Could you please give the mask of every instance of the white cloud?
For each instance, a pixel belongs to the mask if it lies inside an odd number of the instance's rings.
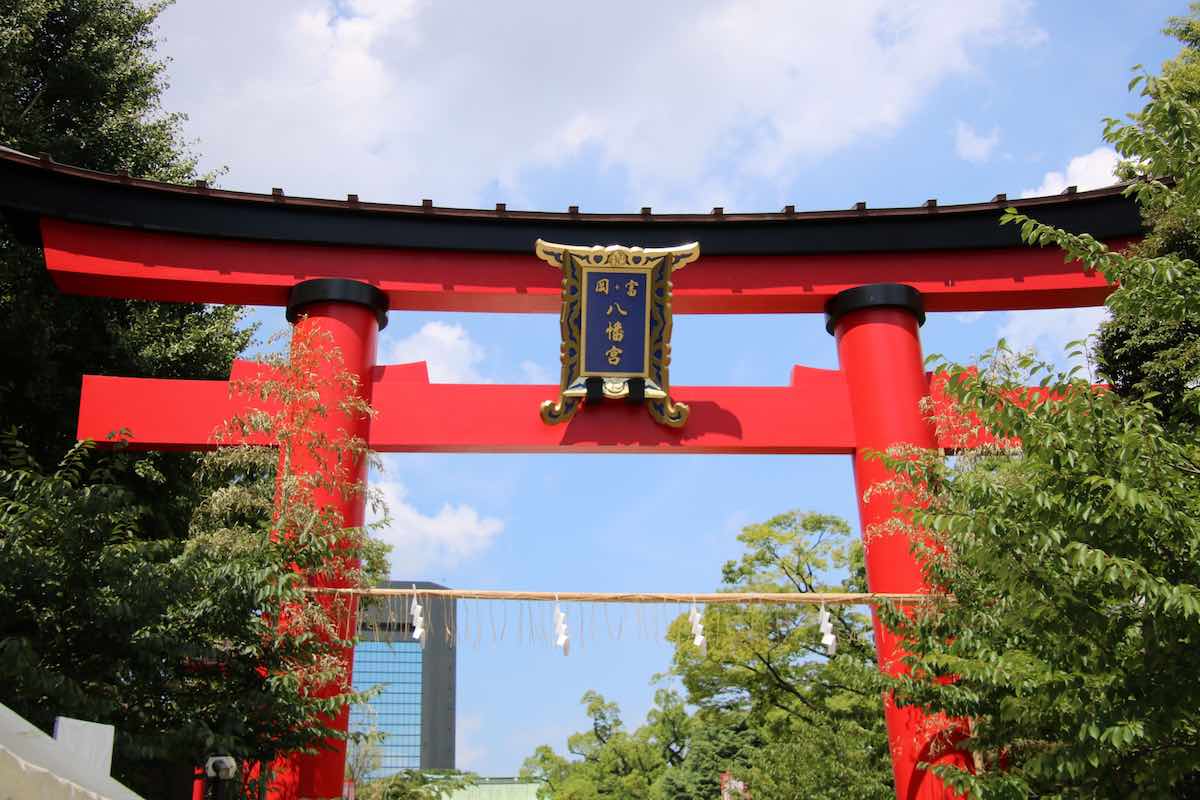
[[[530,172],[582,158],[627,177],[625,205],[704,208],[718,200],[734,203],[752,182],[779,193],[810,163],[864,138],[886,136],[909,121],[943,80],[972,71],[978,52],[1034,46],[1044,38],[1030,20],[1030,0],[849,0],[839,3],[800,3],[793,0],[701,0],[653,3],[619,0],[602,3],[466,3],[385,0],[208,0],[174,4],[161,17],[162,55],[173,59],[166,106],[190,114],[186,129],[214,164],[229,164],[228,184],[259,191],[282,184],[289,193],[339,197],[355,191],[365,200],[478,204],[486,191],[500,190],[515,205],[527,197]]]
[[[483,717],[479,714],[460,714],[456,721],[455,765],[457,769],[464,771],[476,771],[480,769],[489,752],[487,746],[480,741],[480,735],[483,729]]]
[[[453,567],[486,551],[504,528],[503,520],[482,516],[470,505],[445,503],[434,516],[423,514],[409,501],[407,487],[396,481],[378,481],[372,484],[381,494],[388,509],[390,524],[384,529],[375,531],[373,536],[392,545],[391,572],[393,578],[418,579],[430,576],[431,570]],[[378,516],[374,516],[371,522],[378,522]]]
[[[964,160],[975,163],[982,163],[989,160],[1000,139],[999,129],[995,128],[987,135],[980,134],[969,124],[959,120],[955,129],[955,151],[958,157]]]
[[[1110,147],[1099,147],[1090,152],[1071,159],[1065,172],[1053,171],[1045,173],[1040,186],[1023,191],[1022,197],[1033,197],[1059,194],[1070,186],[1076,186],[1080,191],[1098,188],[1113,184],[1116,180],[1114,170],[1119,160],[1117,153]]]
[[[495,364],[484,374],[483,366],[489,355],[488,350],[471,336],[470,332],[460,324],[435,320],[423,324],[416,332],[385,346],[384,363],[411,363],[424,360],[428,365],[430,380],[436,383],[493,383],[496,375]],[[521,361],[516,368],[516,382],[535,384],[557,384],[558,373],[535,361],[527,359]],[[503,374],[511,374],[510,369],[504,369]]]
[[[478,366],[485,358],[486,350],[473,340],[465,328],[458,324],[432,321],[426,323],[415,333],[394,343],[388,352],[387,362],[398,363],[427,362],[431,382],[452,383],[483,383],[490,382],[479,373]]]
[[[1018,351],[1034,349],[1041,358],[1061,365],[1068,364],[1065,349],[1068,342],[1080,340],[1095,332],[1100,324],[1108,315],[1107,308],[1090,308],[1038,310],[1008,312],[998,331],[998,336],[1004,338],[1013,350]]]
[[[968,312],[961,312],[954,315],[956,320],[963,324],[972,324],[976,322],[984,316],[986,312],[980,311],[972,311]]]
[[[1107,316],[1107,309],[1098,308],[1059,309],[1009,312],[997,332],[1015,350],[1034,349],[1041,358],[1063,366],[1073,365],[1064,352],[1067,343],[1085,338],[1096,331],[1099,325]],[[1115,182],[1114,170],[1119,160],[1117,153],[1110,147],[1099,147],[1088,153],[1072,158],[1064,172],[1053,171],[1046,173],[1040,186],[1023,191],[1022,197],[1054,195],[1073,185],[1081,191],[1106,186]]]
[[[520,369],[526,383],[537,384],[552,384],[557,383],[557,376],[544,366],[531,360],[525,360],[520,363]]]

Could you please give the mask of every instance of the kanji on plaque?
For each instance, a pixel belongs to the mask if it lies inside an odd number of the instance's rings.
[[[649,275],[645,272],[624,272],[596,270],[584,270],[583,335],[583,361],[581,374],[585,376],[620,377],[646,377],[648,367]]]
[[[591,246],[557,244],[538,239],[535,246],[538,257],[562,272],[560,357],[562,365],[558,399],[545,401],[538,407],[542,420],[550,425],[568,422],[585,403],[594,408],[609,400],[644,405],[652,418],[661,424],[677,428],[685,424],[690,409],[670,397],[671,274],[699,258],[699,245],[694,242],[671,247],[647,248],[621,245]]]

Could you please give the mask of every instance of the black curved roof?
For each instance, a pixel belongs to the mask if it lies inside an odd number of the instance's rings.
[[[1017,229],[996,224],[1002,208],[1012,205],[1056,226],[1110,240],[1141,235],[1143,226],[1134,200],[1123,195],[1124,185],[1047,197],[1009,200],[1002,194],[988,202],[942,206],[931,200],[919,207],[871,209],[860,203],[850,210],[797,212],[791,207],[768,213],[653,214],[649,208],[638,214],[606,214],[517,211],[499,205],[493,210],[440,208],[425,200],[420,206],[362,202],[353,194],[345,200],[288,197],[278,188],[270,195],[212,189],[203,184],[175,185],[86,170],[0,147],[0,208],[21,237],[38,242],[38,218],[44,216],[85,223],[211,237],[337,245],[495,252],[532,252],[537,237],[563,244],[668,246],[698,240],[705,255],[773,255],[994,248],[1020,245]]]

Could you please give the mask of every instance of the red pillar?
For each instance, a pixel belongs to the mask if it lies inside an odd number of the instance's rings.
[[[326,364],[321,397],[329,413],[314,424],[329,437],[348,435],[368,439],[369,419],[360,415],[348,415],[339,410],[338,402],[349,396],[345,388],[332,379],[335,371],[345,371],[357,376],[359,393],[369,402],[376,356],[377,334],[387,323],[388,297],[378,288],[364,283],[341,279],[316,279],[295,285],[290,294],[286,317],[295,324],[294,336],[305,330],[315,330],[327,334],[329,343],[340,352],[340,361]],[[274,797],[280,800],[324,800],[342,797],[346,750],[345,741],[333,739],[326,742],[327,747],[312,755],[298,755],[277,766],[278,774],[273,784]],[[337,509],[346,527],[358,527],[364,523],[365,497],[361,493],[348,498],[337,492],[318,489],[314,497],[316,504]],[[295,474],[303,474],[324,468],[331,456],[324,453],[315,458],[301,447],[292,452]],[[351,482],[365,481],[367,468],[365,459],[344,462]],[[344,706],[332,722],[342,732],[348,729],[349,708]],[[348,648],[343,654],[348,682],[351,677],[353,650]],[[354,634],[356,622],[352,607],[345,633]],[[321,581],[325,586],[347,586],[348,581],[334,579]]]
[[[844,291],[829,300],[826,307],[826,327],[836,338],[840,365],[847,381],[856,437],[854,470],[865,549],[868,584],[873,592],[919,593],[928,591],[919,563],[911,551],[911,538],[902,532],[889,532],[881,526],[894,517],[894,497],[882,492],[866,501],[863,497],[872,486],[893,476],[879,460],[865,458],[866,451],[883,451],[894,445],[907,444],[922,448],[936,448],[935,433],[918,406],[928,390],[918,330],[925,318],[920,292],[901,284],[873,284]],[[970,756],[952,748],[955,725],[929,719],[919,708],[896,708],[889,697],[883,698],[898,800],[940,800],[958,797],[931,774],[916,767],[919,762],[970,764]],[[882,627],[877,614],[874,623],[880,670],[893,675],[903,672],[903,643],[894,633]]]

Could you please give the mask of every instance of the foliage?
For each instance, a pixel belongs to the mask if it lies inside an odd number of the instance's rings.
[[[324,739],[341,737],[328,720],[344,706],[366,700],[349,685],[347,648],[352,646],[356,632],[349,622],[354,603],[345,597],[308,591],[310,585],[368,587],[386,573],[386,546],[368,538],[367,529],[347,527],[335,504],[362,494],[366,488],[355,467],[370,458],[365,441],[345,433],[351,425],[338,426],[335,436],[323,432],[325,417],[346,420],[375,413],[360,394],[356,376],[344,370],[340,354],[328,333],[299,323],[285,354],[265,357],[256,374],[233,385],[249,402],[252,410],[227,422],[216,438],[276,442],[276,446],[230,443],[205,456],[201,472],[218,485],[197,508],[182,560],[194,568],[195,595],[168,610],[167,623],[191,631],[215,617],[222,621],[209,645],[208,661],[224,659],[213,689],[229,691],[231,675],[241,676],[254,705],[234,708],[222,718],[228,737],[224,750],[248,761],[270,762],[283,752],[310,752]],[[347,397],[335,407],[328,405],[322,392],[332,383]],[[231,640],[226,630],[244,631],[245,641]]]
[[[8,359],[0,384],[1,425],[8,431],[0,462],[0,594],[4,599],[0,646],[6,653],[2,700],[47,729],[57,713],[116,723],[119,734],[114,770],[127,782],[160,793],[174,778],[168,759],[186,752],[186,764],[239,733],[225,730],[253,680],[240,675],[227,695],[215,678],[181,666],[203,664],[209,650],[224,647],[218,623],[253,601],[253,575],[241,575],[232,587],[217,582],[233,568],[185,551],[196,507],[221,478],[214,470],[197,475],[200,459],[195,454],[122,452],[102,455],[74,443],[81,377],[84,373],[224,379],[235,356],[247,346],[253,331],[239,330],[240,308],[73,297],[59,294],[44,268],[41,250],[18,242],[0,223],[0,347]],[[131,0],[0,0],[0,144],[84,167],[177,182],[193,177],[195,161],[181,138],[181,115],[161,112],[166,66],[154,53],[154,23],[166,3]],[[165,618],[190,603],[225,611],[184,631],[185,620]],[[231,630],[247,634],[247,619],[238,617]]]
[[[130,174],[177,182],[192,177],[195,164],[180,136],[181,115],[161,113],[158,100],[165,85],[165,64],[154,55],[153,24],[165,4],[123,0],[0,0],[0,144],[33,153],[44,152],[63,162],[106,171],[128,170]],[[32,455],[43,463],[54,463],[74,443],[81,377],[84,373],[166,377],[225,378],[235,355],[247,346],[252,331],[238,330],[241,308],[193,304],[163,304],[66,296],[57,291],[45,270],[40,249],[20,244],[0,225],[0,346],[9,361],[0,382],[0,402],[6,426],[16,426]],[[191,480],[198,461],[192,454],[142,454],[133,458],[147,463],[124,479],[149,511],[141,523],[141,537],[183,537],[200,488]],[[161,476],[157,483],[143,474]]]
[[[153,56],[153,23],[164,4],[142,4],[127,0],[83,0],[79,2],[40,0],[0,0],[0,143],[82,166],[178,181],[191,176],[195,161],[185,150],[179,136],[180,116],[160,114],[158,100],[164,85],[164,65]],[[6,353],[7,367],[0,379],[0,402],[4,425],[15,427],[28,455],[40,463],[55,463],[74,443],[81,377],[85,373],[204,378],[224,378],[235,355],[247,345],[252,331],[237,329],[242,312],[236,307],[207,308],[199,304],[161,304],[64,296],[55,289],[44,267],[40,249],[18,244],[0,225],[0,348]],[[185,539],[192,510],[205,487],[193,479],[199,460],[192,454],[126,454],[126,467],[111,474],[141,511],[129,537],[150,542]]]
[[[370,774],[379,769],[382,763],[382,751],[380,745],[380,735],[377,730],[367,730],[369,735],[361,739],[348,742],[347,749],[345,772],[345,780],[356,785],[366,782]]]
[[[1121,176],[1131,181],[1152,231],[1129,251],[1140,258],[1197,259],[1200,255],[1200,228],[1194,223],[1200,213],[1196,166],[1200,161],[1200,126],[1196,123],[1200,107],[1200,20],[1196,16],[1172,19],[1166,30],[1186,45],[1177,58],[1164,64],[1161,75],[1139,74],[1133,82],[1148,103],[1127,122],[1109,119],[1106,130],[1110,140],[1125,159]],[[1164,424],[1196,426],[1200,421],[1200,413],[1184,399],[1200,378],[1200,303],[1194,302],[1200,286],[1195,270],[1173,269],[1169,272],[1176,287],[1163,293],[1151,274],[1127,283],[1127,290],[1111,304],[1112,318],[1103,325],[1094,352],[1101,373],[1122,396],[1136,396],[1153,403],[1163,414]],[[1174,312],[1169,315],[1142,313],[1166,298]],[[1174,296],[1193,300],[1177,306]]]
[[[626,730],[617,707],[595,691],[586,692],[582,700],[592,724],[591,729],[568,737],[567,750],[578,760],[570,760],[558,755],[548,746],[539,746],[521,769],[521,776],[543,781],[538,796],[558,800],[592,800],[624,798],[643,800],[662,797],[655,789],[671,759],[676,759],[686,745],[687,721],[680,698],[673,692],[662,690],[656,693],[656,704],[645,725],[632,732]]]
[[[367,782],[356,789],[356,796],[365,800],[445,800],[459,790],[476,784],[476,777],[470,773],[435,771],[404,770],[392,776]]]
[[[183,115],[160,113],[160,97],[165,85],[165,63],[154,55],[154,22],[169,2],[138,3],[134,0],[1,0],[0,11],[0,109],[0,142],[33,153],[49,153],[61,162],[112,172],[122,170],[167,181],[182,181],[191,177],[196,160],[187,152],[180,137]]]
[[[745,716],[734,714],[707,713],[698,715],[691,720],[692,735],[688,740],[684,758],[664,772],[658,786],[658,796],[666,800],[688,800],[699,797],[720,797],[720,775],[726,771],[746,779],[757,789],[761,784],[754,781],[754,765],[762,760],[762,735],[750,725]]]
[[[77,444],[55,470],[45,473],[11,434],[7,438],[6,468],[0,470],[0,599],[7,612],[0,621],[0,667],[5,703],[44,728],[59,714],[116,723],[119,773],[137,787],[156,795],[167,780],[154,763],[193,764],[216,752],[267,764],[282,752],[308,750],[335,733],[324,719],[346,703],[363,700],[346,684],[343,652],[355,633],[345,623],[346,605],[304,590],[318,576],[360,586],[372,582],[382,567],[383,552],[358,529],[345,529],[325,497],[362,491],[348,482],[344,457],[365,458],[365,443],[345,437],[325,439],[313,422],[335,410],[324,407],[312,381],[338,367],[336,351],[326,339],[301,329],[287,358],[278,358],[244,386],[266,409],[232,422],[224,435],[268,435],[283,442],[285,452],[313,451],[320,460],[316,473],[276,472],[281,459],[276,448],[250,445],[225,446],[204,458],[201,483],[220,484],[197,508],[186,543],[139,536],[147,510],[123,481],[140,464],[126,449],[98,455],[90,443]],[[361,399],[345,406],[352,415],[369,412]]]
[[[525,763],[524,774],[544,780],[542,796],[583,800],[621,798],[672,800],[720,796],[719,775],[727,771],[748,783],[755,798],[770,800],[891,798],[894,794],[868,618],[846,607],[831,607],[839,642],[838,657],[828,660],[820,646],[815,606],[710,605],[703,614],[707,656],[694,647],[689,623],[683,615],[671,625],[668,635],[675,647],[673,674],[686,690],[686,699],[667,689],[659,690],[645,724],[632,732],[625,731],[615,706],[592,691],[583,697],[593,728],[568,739],[569,760],[543,745]],[[790,512],[744,529],[739,537],[747,552],[723,568],[723,585],[729,591],[792,592],[861,591],[865,582],[861,546],[844,521],[825,515]],[[834,573],[848,576],[835,584],[829,579]]]
[[[316,576],[358,583],[364,575],[350,563],[359,554],[377,571],[381,554],[365,547],[360,531],[345,533],[323,506],[338,493],[361,491],[338,459],[314,486],[288,472],[294,452],[333,446],[349,458],[364,458],[362,443],[317,441],[304,417],[339,411],[322,407],[304,373],[281,371],[251,390],[290,412],[243,420],[249,428],[285,438],[283,473],[276,484],[277,452],[263,448],[230,448],[201,459],[193,454],[95,453],[90,446],[73,446],[82,373],[223,379],[253,332],[238,329],[241,308],[66,297],[52,286],[38,249],[20,243],[0,227],[0,344],[10,359],[0,389],[5,426],[15,426],[0,461],[0,590],[7,612],[0,626],[5,702],[47,729],[55,714],[70,714],[117,725],[116,775],[156,795],[173,780],[171,764],[187,767],[216,751],[268,762],[276,752],[311,746],[330,732],[319,717],[350,698],[338,652],[352,633],[339,624],[340,606],[302,591],[304,580]],[[167,3],[119,0],[0,0],[0,143],[78,166],[170,181],[191,179],[196,163],[181,138],[182,115],[161,112],[166,66],[154,53],[154,22]],[[38,463],[53,463],[68,451],[58,468],[44,472]]]
[[[889,798],[894,794],[869,618],[854,607],[829,607],[838,640],[838,657],[827,660],[820,644],[816,606],[715,606],[706,609],[704,619],[709,652],[703,658],[687,640],[687,625],[679,622],[671,634],[676,646],[674,670],[688,690],[688,700],[705,712],[742,714],[762,742],[751,762],[752,770],[734,775],[747,781],[755,798],[770,800],[789,798]],[[744,529],[738,537],[747,550],[740,559],[723,567],[723,587],[731,591],[791,592],[866,591],[865,570],[861,541],[841,519],[823,514],[790,512]],[[846,576],[835,583],[833,575]]]
[[[46,728],[57,713],[87,719],[112,719],[119,710],[129,730],[140,730],[147,700],[164,691],[172,676],[161,671],[158,642],[147,641],[137,649],[128,647],[137,637],[140,620],[159,612],[159,598],[169,595],[176,572],[170,562],[177,549],[165,542],[140,540],[135,536],[145,512],[120,479],[131,469],[130,460],[124,452],[96,460],[91,443],[80,443],[70,450],[53,471],[43,471],[11,430],[2,436],[8,468],[0,471],[0,600],[6,612],[0,619],[0,664],[4,677],[4,702]],[[130,681],[130,675],[144,675],[146,680]]]
[[[129,0],[0,0],[0,144],[86,167],[174,181],[191,177],[195,163],[180,139],[181,116],[161,113],[158,100],[165,83],[165,65],[153,55],[153,24],[165,3],[142,4]],[[39,249],[19,244],[0,226],[0,345],[9,360],[0,387],[5,426],[16,426],[34,458],[52,464],[74,443],[81,377],[84,373],[203,378],[225,378],[233,357],[247,345],[251,331],[239,331],[240,308],[73,297],[60,294],[49,279]],[[147,508],[139,527],[143,538],[183,537],[200,488],[191,480],[198,461],[191,454],[143,454],[131,457],[144,464],[121,478]]]
[[[1200,668],[1200,566],[1200,498],[1195,489],[1200,460],[1195,443],[1167,437],[1155,408],[1053,373],[1027,357],[1013,357],[1010,369],[995,364],[1003,349],[978,373],[954,370],[949,392],[989,430],[1021,441],[1021,448],[971,452],[948,466],[940,457],[891,461],[909,488],[921,492],[927,507],[912,509],[914,521],[936,545],[924,552],[930,581],[956,599],[933,613],[910,620],[896,614],[890,622],[915,641],[914,676],[899,681],[901,697],[974,722],[966,746],[979,753],[989,771],[960,783],[981,797],[1173,797],[1172,788],[1193,771],[1200,698],[1194,679]],[[1021,385],[1048,376],[1050,399],[1030,398]],[[958,676],[948,685],[928,679]]]
[[[980,773],[972,777],[945,766],[935,769],[973,798],[1051,798],[1200,797],[1200,535],[1200,352],[1194,339],[1200,304],[1200,271],[1193,259],[1200,194],[1196,165],[1200,163],[1200,22],[1195,15],[1170,24],[1187,48],[1157,76],[1141,74],[1134,80],[1147,105],[1127,121],[1109,120],[1105,134],[1125,159],[1121,169],[1155,229],[1143,246],[1115,253],[1090,236],[1067,233],[1009,210],[1003,220],[1018,225],[1029,244],[1055,245],[1120,286],[1107,302],[1114,315],[1097,346],[1098,366],[1112,389],[1093,389],[1077,368],[1065,373],[999,346],[978,369],[938,362],[960,411],[1007,444],[962,451],[957,459],[888,457],[901,488],[915,492],[912,523],[923,532],[929,577],[955,600],[911,619],[892,612],[890,621],[914,639],[913,674],[896,682],[900,698],[973,721],[964,746],[976,752]]]

